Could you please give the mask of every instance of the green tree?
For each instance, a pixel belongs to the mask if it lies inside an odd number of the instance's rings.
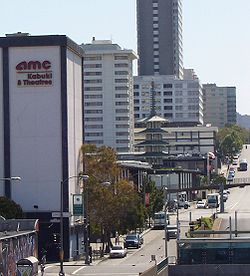
[[[0,215],[7,219],[20,218],[22,218],[23,214],[21,207],[12,200],[6,197],[0,197]]]
[[[88,194],[89,202],[89,206],[88,206],[91,229],[92,233],[101,234],[103,239],[110,236],[110,234],[116,231],[123,233],[138,227],[142,227],[143,223],[143,207],[141,198],[134,188],[134,185],[126,180],[120,178],[120,169],[117,163],[116,156],[116,152],[111,148],[105,146],[99,147],[88,144],[81,147],[84,172],[90,176],[84,189]]]
[[[147,208],[147,213],[149,217],[153,217],[154,213],[162,210],[163,209],[164,201],[164,190],[162,189],[158,189],[156,186],[154,181],[150,180],[146,185],[146,187],[145,192],[150,194],[149,205]]]
[[[228,134],[221,140],[220,145],[220,150],[223,156],[227,156],[226,155],[231,159],[233,159],[233,155],[234,155],[241,150],[243,143],[243,142],[240,136],[237,132],[233,131],[232,132]]]

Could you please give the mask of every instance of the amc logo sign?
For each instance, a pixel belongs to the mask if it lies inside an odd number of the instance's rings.
[[[30,70],[49,70],[51,67],[51,62],[46,60],[42,62],[38,61],[32,61],[26,62],[28,61],[23,61],[18,64],[17,63],[16,69],[17,71]]]
[[[51,69],[52,65],[50,61],[46,60],[42,61],[23,61],[17,64],[16,66],[17,82],[17,86],[20,87],[45,87],[52,86],[53,84],[53,73]]]

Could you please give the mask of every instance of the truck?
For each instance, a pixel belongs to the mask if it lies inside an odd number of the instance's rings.
[[[164,211],[160,211],[155,213],[153,218],[154,226],[155,230],[156,228],[160,229],[158,228],[164,229],[162,228],[166,227],[164,226],[169,224],[169,214]]]
[[[220,197],[219,193],[210,193],[206,195],[208,196],[207,197],[206,199],[207,203],[207,207],[210,208],[218,208],[219,206],[220,201]]]

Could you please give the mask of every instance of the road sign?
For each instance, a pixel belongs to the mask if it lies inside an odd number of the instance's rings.
[[[73,197],[73,215],[78,216],[83,215],[83,195],[81,194],[74,194]]]
[[[59,212],[52,212],[52,218],[57,218],[61,216],[61,213]],[[69,217],[72,215],[68,212],[63,212],[63,217]]]

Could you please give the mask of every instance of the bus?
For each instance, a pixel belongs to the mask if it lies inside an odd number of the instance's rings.
[[[246,159],[242,159],[241,161],[240,159],[239,166],[239,170],[242,171],[247,171],[247,168],[248,164]]]
[[[207,207],[210,208],[218,208],[219,206],[220,201],[220,197],[219,193],[209,193],[211,194],[207,194]]]
[[[165,226],[165,224],[169,225],[169,214],[164,212],[165,211],[159,211],[161,212],[157,212],[154,214],[153,223],[154,221],[154,226],[155,230],[156,228],[160,229],[159,228],[163,229]]]

